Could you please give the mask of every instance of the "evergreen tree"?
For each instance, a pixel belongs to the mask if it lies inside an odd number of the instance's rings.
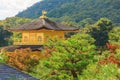
[[[94,58],[94,48],[95,50],[94,40],[91,36],[87,34],[80,33],[78,34],[77,34],[73,36],[67,40],[60,42],[62,41],[55,42],[57,41],[51,42],[50,41],[50,46],[47,46],[51,49],[53,48],[56,50],[51,53],[51,56],[47,57],[48,58],[42,61],[41,59],[40,64],[37,68],[38,73],[41,75],[40,78],[40,79],[47,80],[78,80],[78,77],[86,67],[89,64],[93,62]]]

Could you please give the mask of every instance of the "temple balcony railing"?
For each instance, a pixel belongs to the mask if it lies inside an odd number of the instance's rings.
[[[35,39],[31,40],[24,40],[21,38],[14,38],[13,46],[14,45],[42,45],[43,43],[43,41],[33,40]]]

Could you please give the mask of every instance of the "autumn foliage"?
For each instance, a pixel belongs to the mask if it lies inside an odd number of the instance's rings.
[[[29,72],[30,71],[32,70],[30,69],[39,64],[39,60],[40,60],[46,57],[46,56],[50,56],[50,54],[49,53],[53,50],[46,47],[44,51],[43,52],[37,51],[33,51],[29,48],[23,49],[18,49],[13,52],[7,52],[7,54],[8,58],[7,63],[12,66],[22,70],[25,71]]]
[[[14,52],[9,52],[7,53],[8,59],[7,63],[10,65],[25,71],[30,71],[31,67],[32,67],[36,66],[39,62],[40,58],[44,56],[38,52],[33,52],[28,48],[26,49],[15,50]]]
[[[115,50],[119,48],[119,46],[110,44],[111,43],[106,43],[106,45],[108,48],[110,52],[114,52]]]
[[[120,60],[116,59],[114,55],[115,54],[109,54],[111,55],[107,58],[103,60],[99,61],[99,64],[105,64],[112,63],[116,64],[120,66]]]
[[[107,56],[109,57],[103,60],[99,61],[99,64],[104,64],[113,63],[118,65],[119,67],[120,65],[120,60],[116,59],[115,55],[114,51],[115,53],[115,50],[119,48],[119,46],[110,44],[111,43],[106,43],[107,46],[110,52],[111,52],[109,56]]]

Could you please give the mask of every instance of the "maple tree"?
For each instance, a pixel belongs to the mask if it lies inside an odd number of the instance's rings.
[[[37,51],[33,52],[32,52],[30,48],[25,48],[27,49],[22,49],[16,50],[13,52],[8,52],[6,53],[8,57],[7,63],[12,66],[22,70],[25,71],[29,71],[27,72],[31,71],[31,67],[32,68],[38,64],[40,59],[41,59],[45,56],[44,55]]]

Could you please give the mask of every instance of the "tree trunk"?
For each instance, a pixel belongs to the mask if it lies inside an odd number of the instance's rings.
[[[71,70],[71,73],[74,79],[77,80],[78,80],[78,77],[75,71],[76,70]]]

